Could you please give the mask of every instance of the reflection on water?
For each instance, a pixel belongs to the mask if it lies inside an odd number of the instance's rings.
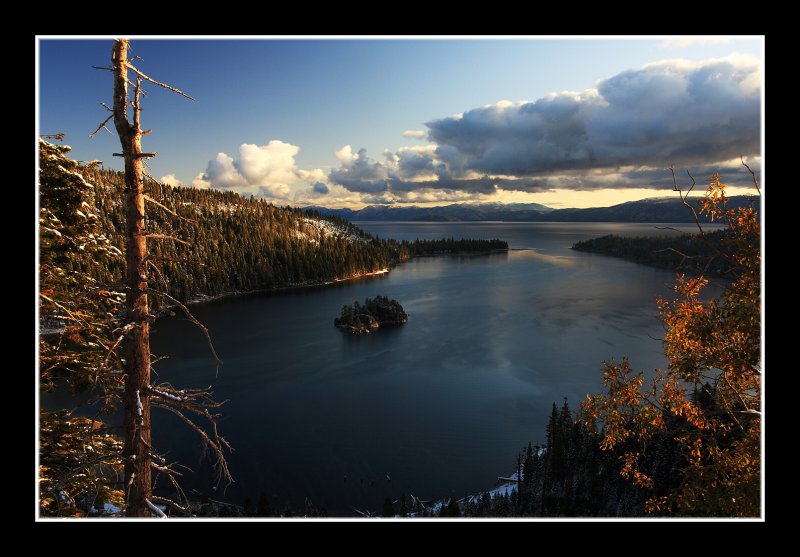
[[[533,248],[522,248],[509,251],[510,258],[519,259],[531,259],[552,265],[568,267],[574,267],[581,260],[575,256],[553,255],[543,253]]]
[[[229,463],[236,482],[226,493],[236,503],[265,491],[274,509],[288,504],[300,509],[306,496],[335,515],[353,515],[351,508],[379,510],[385,497],[411,493],[424,498],[457,495],[490,487],[496,475],[509,473],[518,450],[529,441],[542,443],[551,406],[568,396],[574,409],[587,392],[599,389],[601,361],[628,355],[636,368],[647,369],[663,365],[654,298],[671,295],[672,274],[614,259],[568,250],[575,241],[610,233],[653,234],[652,225],[533,223],[366,223],[364,228],[383,237],[403,239],[449,237],[501,238],[524,250],[479,257],[419,258],[395,268],[387,277],[316,290],[230,299],[196,308],[196,315],[208,326],[224,364],[216,381],[201,335],[182,319],[160,320],[153,335],[153,352],[172,356],[157,367],[161,378],[181,386],[205,386],[213,382],[217,398],[229,399],[221,429],[235,448]],[[343,304],[379,294],[400,300],[411,317],[406,326],[363,337],[349,337],[332,326]],[[156,416],[154,438],[159,448],[199,472],[185,480],[201,491],[210,492],[210,471],[199,463],[200,445],[184,427],[169,416]]]

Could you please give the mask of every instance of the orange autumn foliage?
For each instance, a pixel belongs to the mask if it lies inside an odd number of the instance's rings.
[[[674,290],[678,296],[673,300],[658,299],[659,317],[665,328],[663,344],[669,367],[657,371],[649,386],[645,387],[643,374],[634,372],[626,358],[618,362],[605,362],[603,370],[605,393],[588,396],[581,406],[581,421],[597,430],[603,427],[600,446],[602,450],[622,449],[620,474],[651,494],[645,506],[649,513],[696,516],[759,516],[761,475],[761,281],[760,225],[757,210],[753,207],[733,209],[726,208],[725,186],[715,172],[708,181],[709,185],[698,212],[726,225],[727,235],[706,265],[707,270],[718,257],[731,266],[732,273],[720,296],[712,299],[703,296],[708,280],[703,276],[694,277],[678,276]],[[677,487],[663,488],[655,484],[645,464],[648,449],[660,441],[671,443],[680,453]],[[680,198],[689,209],[688,192]],[[704,399],[696,394],[703,389],[710,395]],[[754,185],[761,194],[754,174]]]

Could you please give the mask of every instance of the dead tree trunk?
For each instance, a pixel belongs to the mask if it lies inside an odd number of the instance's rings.
[[[140,111],[139,100],[141,80],[138,76],[132,101],[128,101],[128,40],[117,39],[112,50],[112,61],[114,77],[113,112],[114,123],[120,139],[125,168],[126,244],[126,268],[125,281],[128,330],[123,350],[126,369],[124,401],[124,445],[126,493],[126,516],[151,517],[151,437],[149,384],[150,378],[149,317],[146,259],[147,255],[143,182],[143,155],[141,145],[142,132],[139,122]],[[130,105],[133,109],[133,123],[128,121],[127,110]]]

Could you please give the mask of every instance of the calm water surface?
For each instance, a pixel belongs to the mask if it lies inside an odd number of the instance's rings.
[[[366,230],[381,237],[403,239],[452,237],[501,238],[514,250],[489,256],[417,258],[378,278],[307,291],[233,298],[194,308],[195,315],[208,326],[224,363],[216,380],[202,337],[185,319],[159,320],[153,329],[153,352],[171,358],[156,365],[160,378],[179,386],[213,386],[218,399],[230,399],[224,410],[223,433],[234,447],[229,466],[237,482],[227,489],[227,500],[240,503],[265,491],[274,510],[290,505],[301,511],[306,497],[335,515],[354,515],[352,509],[379,511],[385,497],[411,493],[426,500],[490,488],[497,476],[511,473],[518,451],[530,441],[541,444],[552,404],[567,397],[574,410],[588,392],[599,390],[601,361],[627,355],[640,370],[664,365],[654,298],[671,295],[672,273],[606,257],[570,251],[573,242],[605,234],[646,235],[664,234],[647,224],[541,223],[359,223]],[[346,336],[332,325],[343,304],[380,294],[399,300],[411,317],[404,327],[362,337]],[[209,466],[200,462],[200,444],[186,427],[154,409],[154,438],[157,446],[198,473],[185,478],[186,485],[212,494]]]

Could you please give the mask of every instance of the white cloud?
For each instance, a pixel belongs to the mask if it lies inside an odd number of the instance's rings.
[[[258,193],[257,197],[271,198],[274,199],[288,200],[292,190],[286,184],[271,184],[269,185],[262,185],[258,187]]]
[[[235,158],[220,152],[192,182],[193,187],[219,187],[295,204],[357,207],[367,203],[420,203],[525,200],[558,192],[586,192],[585,196],[624,189],[638,193],[649,187],[671,190],[670,164],[689,169],[699,178],[719,169],[732,187],[748,180],[738,167],[738,155],[743,154],[759,166],[762,69],[759,60],[746,54],[698,62],[680,59],[659,61],[603,79],[584,91],[552,93],[534,101],[501,101],[427,123],[429,131],[405,130],[404,137],[420,139],[426,136],[434,143],[386,150],[375,160],[363,148],[355,151],[349,143],[334,153],[340,165],[332,170],[298,168],[295,159],[301,148],[275,139],[263,145],[242,144]]]
[[[335,156],[344,164],[349,164],[355,161],[357,157],[352,150],[352,148],[349,144],[342,147],[342,148],[335,152]]]
[[[219,152],[216,157],[208,162],[207,168],[201,179],[210,183],[216,187],[226,189],[230,188],[243,187],[248,185],[245,179],[239,172],[234,164],[233,158],[223,152]]]
[[[329,180],[344,186],[351,191],[366,193],[373,193],[386,190],[387,186],[388,171],[387,166],[368,157],[366,149],[362,148],[354,154],[350,145],[346,145],[334,154],[341,162],[340,168],[332,171],[329,175]]]
[[[203,189],[212,187],[232,190],[245,195],[252,195],[281,203],[292,201],[299,205],[313,204],[324,198],[326,205],[337,206],[362,206],[361,195],[347,190],[340,185],[328,183],[328,174],[319,168],[309,170],[298,168],[295,159],[301,148],[279,140],[271,140],[264,145],[244,144],[240,145],[237,158],[221,153],[208,162],[206,171],[198,173],[192,181],[192,186]],[[342,163],[353,167],[353,172],[365,172],[362,159],[366,158],[366,152],[353,153],[349,144],[338,151],[337,156]]]
[[[192,187],[200,189],[208,189],[212,187],[212,183],[204,178],[205,174],[201,172],[196,175],[192,181]]]
[[[260,185],[292,182],[297,179],[295,157],[299,152],[299,147],[277,140],[271,140],[266,145],[260,146],[252,144],[242,144],[239,148],[239,158],[235,162],[235,166],[248,185]]]
[[[319,181],[306,188],[298,190],[294,197],[295,203],[301,205],[316,205],[322,203],[327,207],[347,207],[356,208],[364,205],[364,200],[362,194],[349,191],[340,185],[327,183]]]
[[[240,144],[238,157],[234,158],[222,152],[208,162],[205,172],[199,173],[192,182],[192,186],[201,188],[214,187],[224,189],[232,189],[240,193],[284,200],[289,198],[292,192],[292,186],[305,180],[310,181],[326,176],[321,170],[306,171],[298,169],[294,157],[299,153],[300,147],[278,140],[272,140],[261,146],[253,144]]]
[[[175,187],[183,187],[185,184],[179,179],[178,179],[174,173],[171,173],[161,177],[159,181],[162,183]]]
[[[731,42],[731,38],[719,37],[676,37],[662,40],[659,46],[663,49],[670,49],[685,48],[693,46],[705,46],[727,44]]]

